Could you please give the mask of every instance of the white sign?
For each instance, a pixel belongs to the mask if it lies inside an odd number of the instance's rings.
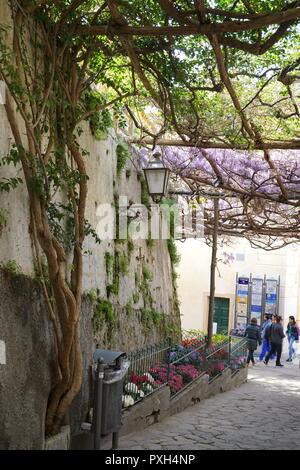
[[[261,279],[253,279],[252,282],[252,293],[255,294],[262,294],[262,291],[263,283]]]
[[[0,80],[0,104],[6,104],[6,86],[4,81]]]
[[[6,351],[5,342],[2,340],[0,340],[0,364],[4,364],[5,366],[6,362]]]
[[[247,304],[241,304],[241,303],[237,305],[237,311],[238,315],[247,315]]]
[[[262,296],[258,294],[253,294],[252,297],[252,305],[259,306],[262,304]]]
[[[277,292],[277,281],[275,280],[267,280],[266,283],[266,293],[271,294],[276,294]]]
[[[213,322],[213,332],[211,333],[216,334],[217,332],[217,323],[215,322]]]

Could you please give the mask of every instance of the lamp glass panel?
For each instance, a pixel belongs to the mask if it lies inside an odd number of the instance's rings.
[[[145,169],[145,175],[147,179],[149,191],[150,194],[164,194],[165,187],[166,171],[163,167],[162,169],[149,170]]]

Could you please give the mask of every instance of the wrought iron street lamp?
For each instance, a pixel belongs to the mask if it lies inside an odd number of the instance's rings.
[[[154,159],[149,162],[147,167],[144,169],[144,173],[147,185],[148,191],[154,202],[158,203],[167,192],[170,171],[163,163],[160,158],[161,154],[157,152],[153,154]]]

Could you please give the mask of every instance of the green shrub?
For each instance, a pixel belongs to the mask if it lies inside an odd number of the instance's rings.
[[[156,310],[157,309],[152,308],[151,310],[151,314],[152,318],[154,324],[156,325],[161,323],[163,319],[163,315]]]
[[[130,158],[130,152],[128,148],[128,147],[123,144],[119,143],[116,148],[117,162],[117,175],[121,174],[120,173],[124,168],[126,164],[128,158]]]
[[[151,270],[144,265],[143,265],[142,269],[142,273],[145,280],[151,280],[153,279],[153,275],[151,271]]]
[[[22,267],[14,260],[9,260],[5,263],[2,263],[1,265],[2,269],[3,269],[14,275],[18,275],[22,274]]]
[[[87,297],[92,301],[94,302],[96,301],[98,296],[97,295],[96,289],[92,289],[86,293]]]
[[[107,294],[108,298],[111,294],[113,294],[117,295],[119,291],[119,286],[117,282],[115,282],[106,286]]]
[[[177,252],[177,249],[174,240],[171,238],[167,240],[167,244],[170,257],[172,264],[174,265],[178,264],[180,260],[180,256]]]
[[[126,305],[125,307],[126,315],[130,318],[131,315],[134,309],[132,304],[130,300]]]
[[[90,115],[87,119],[90,124],[90,128],[93,135],[96,140],[103,140],[107,138],[109,129],[113,124],[109,109],[104,109]],[[100,105],[105,103],[106,99],[101,92],[89,90],[85,92],[84,99],[85,106],[87,111],[91,111]]]
[[[150,328],[152,325],[152,315],[150,310],[146,308],[142,308],[140,309],[141,315],[141,321],[144,326],[148,328]]]
[[[117,326],[117,317],[112,304],[111,302],[105,299],[100,299],[97,300],[97,302],[96,307],[94,313],[94,325],[96,329],[101,329],[104,325],[104,323],[107,323],[110,327],[114,327]]]
[[[138,293],[133,293],[132,298],[134,303],[137,303],[138,302],[140,297]]]

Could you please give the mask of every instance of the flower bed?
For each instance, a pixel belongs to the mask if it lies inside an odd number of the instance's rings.
[[[234,328],[230,331],[230,335],[239,337],[243,337],[245,332],[245,328],[243,327],[236,327],[238,328]]]
[[[184,388],[202,374],[209,375],[210,380],[220,374],[230,365],[231,369],[235,370],[245,365],[245,355],[240,352],[236,355],[229,357],[228,350],[224,349],[225,346],[224,341],[220,344],[213,344],[209,351],[205,351],[205,343],[197,338],[193,338],[183,341],[181,345],[172,346],[168,350],[168,362],[155,361],[153,365],[149,367],[148,371],[138,375],[134,374],[129,375],[125,382],[123,400],[123,407],[127,408],[155,390],[166,384],[170,386],[171,395],[174,395]]]

